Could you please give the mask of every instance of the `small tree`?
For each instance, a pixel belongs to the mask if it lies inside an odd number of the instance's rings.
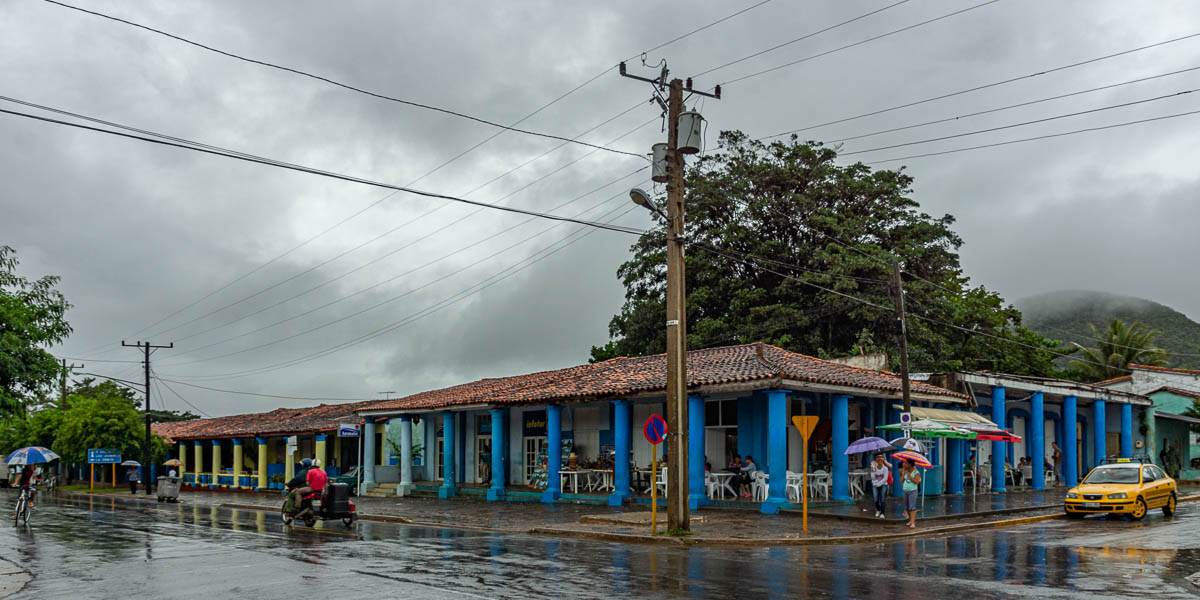
[[[44,347],[61,342],[70,334],[71,328],[64,317],[70,305],[55,287],[60,278],[47,275],[33,282],[16,274],[18,262],[11,247],[0,246],[0,415],[25,415],[27,403],[50,388],[57,381],[61,368],[57,361]]]

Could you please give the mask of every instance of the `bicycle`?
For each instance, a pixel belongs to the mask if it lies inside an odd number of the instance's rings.
[[[30,503],[30,493],[33,487],[22,488],[16,504],[14,515],[14,525],[21,523],[27,524],[31,510]]]

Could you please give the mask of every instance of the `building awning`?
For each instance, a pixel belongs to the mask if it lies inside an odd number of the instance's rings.
[[[1197,418],[1184,415],[1155,411],[1155,417],[1161,419],[1177,421],[1196,425],[1200,425],[1200,418]]]

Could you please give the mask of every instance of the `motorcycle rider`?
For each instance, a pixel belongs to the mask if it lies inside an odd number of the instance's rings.
[[[320,459],[313,459],[312,463],[312,467],[306,474],[307,489],[311,491],[306,493],[315,492],[321,494],[325,489],[327,481],[327,475],[322,467]]]
[[[291,480],[287,482],[286,486],[289,491],[285,501],[284,512],[291,514],[297,511],[298,499],[304,497],[299,492],[307,486],[307,473],[311,469],[312,461],[306,457],[300,462],[301,468]]]

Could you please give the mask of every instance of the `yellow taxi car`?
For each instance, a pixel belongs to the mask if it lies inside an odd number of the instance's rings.
[[[1093,469],[1079,485],[1069,490],[1064,501],[1066,514],[1072,518],[1081,518],[1089,514],[1122,514],[1137,520],[1142,519],[1150,509],[1161,508],[1165,516],[1170,516],[1175,512],[1177,503],[1176,482],[1155,464],[1119,459],[1115,462],[1101,465]]]

